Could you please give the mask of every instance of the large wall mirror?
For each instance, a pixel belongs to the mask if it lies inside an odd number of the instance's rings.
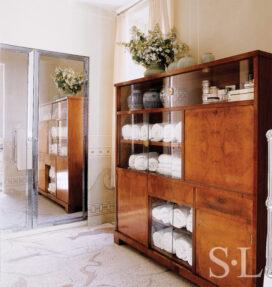
[[[89,61],[88,57],[16,47],[0,44],[0,232],[8,232],[83,220],[87,218],[87,200],[88,114],[88,93]]]

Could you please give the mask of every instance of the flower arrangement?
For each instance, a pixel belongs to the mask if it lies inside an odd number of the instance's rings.
[[[51,76],[55,83],[57,88],[67,93],[77,94],[77,92],[81,91],[81,90],[83,83],[83,74],[81,73],[75,73],[75,71],[70,67],[64,68],[64,69],[59,66],[55,68],[55,73]]]
[[[129,43],[120,42],[119,44],[125,47],[132,54],[132,58],[136,63],[140,64],[146,68],[149,68],[153,64],[158,64],[164,70],[168,65],[184,55],[189,52],[189,47],[184,43],[178,43],[175,29],[172,29],[170,33],[169,33],[164,36],[161,31],[159,24],[156,24],[153,31],[151,30],[148,31],[147,36],[143,33],[134,25],[131,30],[132,38]]]

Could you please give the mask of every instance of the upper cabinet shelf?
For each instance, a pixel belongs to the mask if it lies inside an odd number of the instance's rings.
[[[117,90],[117,114],[134,114],[160,112],[171,111],[183,109],[207,107],[207,106],[236,105],[252,104],[254,99],[255,84],[254,83],[254,56],[258,55],[258,51],[241,55],[191,67],[148,77],[118,84],[116,84]],[[208,83],[208,89],[204,89],[204,83]]]

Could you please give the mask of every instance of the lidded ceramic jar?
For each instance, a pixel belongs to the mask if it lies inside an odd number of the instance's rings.
[[[132,89],[131,95],[128,96],[127,101],[128,106],[129,110],[138,110],[143,109],[143,95],[141,91],[139,90],[134,90]]]
[[[145,109],[148,109],[161,108],[161,105],[160,96],[159,92],[154,89],[151,89],[144,93],[143,100],[143,104]]]
[[[204,63],[210,62],[215,60],[215,58],[213,54],[209,52],[208,53],[204,53],[201,58],[201,62]]]
[[[196,65],[197,63],[195,59],[191,56],[187,55],[188,56],[183,57],[178,61],[177,66],[178,69],[184,68]]]

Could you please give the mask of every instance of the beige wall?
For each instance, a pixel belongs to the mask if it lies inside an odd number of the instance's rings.
[[[202,53],[209,51],[213,53],[216,59],[258,49],[266,51],[272,52],[272,18],[271,14],[272,8],[272,0],[175,0],[175,25],[179,33],[180,38],[190,46],[193,55],[199,62]]]
[[[82,55],[90,57],[90,73],[89,130],[89,224],[95,224],[114,220],[114,211],[115,193],[109,184],[111,160],[111,132],[113,69],[113,54],[115,27],[115,15],[76,0],[26,0],[22,1],[14,0],[0,0],[0,42],[8,44],[61,52]]]

